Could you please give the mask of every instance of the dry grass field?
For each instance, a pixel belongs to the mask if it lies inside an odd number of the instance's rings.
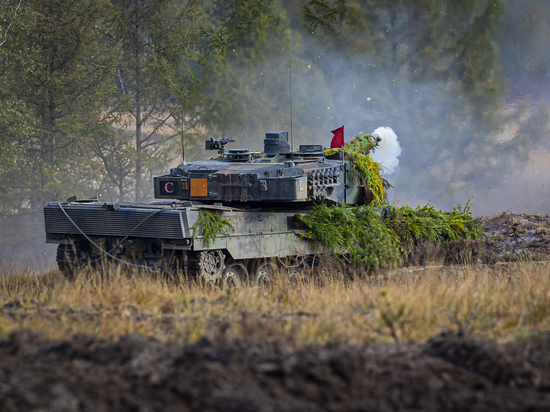
[[[193,343],[202,338],[227,341],[241,340],[284,341],[297,347],[314,343],[341,342],[358,345],[393,342],[423,342],[445,331],[503,342],[515,341],[550,329],[550,264],[539,262],[522,262],[491,266],[429,266],[402,268],[373,276],[350,279],[335,271],[324,275],[314,274],[292,282],[281,274],[267,286],[238,288],[206,285],[185,280],[173,283],[142,273],[128,273],[116,268],[109,270],[103,275],[97,272],[84,272],[72,283],[66,281],[57,270],[41,275],[18,273],[5,269],[0,276],[0,336],[6,336],[14,331],[30,328],[50,340],[65,339],[84,334],[102,337],[117,337],[131,333],[154,337],[163,341],[182,339],[187,343]]]
[[[281,273],[268,286],[243,288],[204,285],[184,279],[171,283],[144,273],[127,273],[115,268],[103,272],[84,272],[71,284],[56,269],[40,275],[3,269],[0,278],[0,410],[83,411],[113,410],[126,411],[349,411],[370,410],[477,411],[549,410],[550,404],[550,262],[518,262],[489,266],[427,266],[403,268],[366,277],[348,278],[335,268],[291,281]]]

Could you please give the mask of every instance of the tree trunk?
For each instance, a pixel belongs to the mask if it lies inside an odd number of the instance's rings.
[[[118,190],[119,188],[119,202],[123,202],[123,179],[124,181],[122,166],[120,166],[119,169]]]
[[[45,149],[47,144],[44,130],[45,124],[45,117],[46,113],[45,104],[41,105],[41,109],[42,109],[40,118],[42,123],[40,124],[41,128],[39,133],[40,135],[40,158],[41,164],[44,165],[46,161],[45,156],[46,158],[46,153]],[[42,165],[42,169],[39,173],[40,177],[40,188],[43,190],[45,186],[45,180],[43,171],[43,167]]]
[[[135,135],[136,143],[136,156],[135,171],[136,175],[135,200],[137,202],[141,201],[142,179],[142,132],[141,106],[140,61],[139,31],[138,12],[138,1],[136,0],[134,6],[135,17],[136,19],[134,31],[134,49],[136,92],[135,96],[136,110],[135,118],[136,124],[136,131]]]
[[[55,117],[54,119],[55,111],[55,105],[52,93],[50,91],[49,112],[49,123],[50,145],[50,160],[51,164],[54,169],[54,173],[55,175],[56,157],[56,147],[55,124]]]
[[[139,89],[136,94],[136,165],[135,170],[136,176],[135,201],[138,202],[141,200],[142,178],[142,135],[141,106],[139,96]]]

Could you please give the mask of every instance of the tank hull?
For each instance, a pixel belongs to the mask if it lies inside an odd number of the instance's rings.
[[[171,270],[176,267],[190,275],[199,275],[211,280],[222,278],[225,270],[231,263],[239,262],[251,272],[260,265],[262,260],[271,259],[284,262],[305,261],[320,251],[302,237],[296,217],[297,210],[276,211],[258,210],[246,210],[228,207],[187,203],[151,204],[86,202],[70,202],[60,203],[50,202],[45,207],[44,212],[47,243],[59,244],[58,265],[68,275],[75,266],[98,265],[107,261],[120,261],[127,265],[146,268],[152,271]],[[208,245],[201,233],[199,222],[201,209],[212,211],[232,222],[234,228],[228,233],[220,233]],[[217,269],[204,272],[202,268],[204,260],[216,252]],[[298,210],[302,214],[308,214],[308,210]]]

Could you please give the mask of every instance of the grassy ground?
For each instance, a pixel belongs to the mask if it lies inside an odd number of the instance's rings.
[[[182,339],[190,343],[206,337],[216,340],[281,340],[298,347],[306,344],[336,341],[358,344],[393,342],[422,342],[446,330],[505,342],[521,339],[534,333],[550,329],[550,263],[517,263],[492,267],[438,267],[404,268],[375,276],[349,281],[338,275],[313,276],[290,283],[282,274],[266,287],[224,288],[185,281],[174,284],[139,273],[122,273],[115,268],[103,277],[97,272],[82,273],[74,283],[67,282],[57,270],[38,275],[3,269],[0,273],[0,337],[17,330],[29,328],[41,333],[46,339],[59,339],[85,334],[109,337],[137,333],[165,340]]]

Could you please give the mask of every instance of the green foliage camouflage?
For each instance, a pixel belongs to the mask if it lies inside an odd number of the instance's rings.
[[[215,211],[204,209],[200,209],[200,217],[196,224],[190,228],[195,230],[200,228],[201,234],[203,237],[203,243],[207,248],[211,245],[213,240],[221,233],[225,233],[227,234],[234,230],[234,226],[230,219],[221,216]]]
[[[386,267],[394,267],[401,264],[398,242],[394,238],[389,230],[380,219],[378,213],[371,207],[328,206],[324,204],[313,206],[313,213],[306,215],[297,215],[308,230],[303,236],[312,241],[320,244],[329,251],[339,254],[349,254],[354,265],[369,272],[375,269]]]
[[[389,217],[384,220],[384,224],[391,232],[394,239],[398,241],[404,254],[408,255],[418,246],[427,242],[432,242],[436,244],[445,244],[451,241],[460,239],[479,240],[484,238],[485,234],[482,228],[482,218],[472,218],[470,210],[472,204],[469,200],[463,208],[460,203],[450,212],[445,212],[436,209],[428,203],[423,206],[418,206],[414,209],[408,205],[393,208]]]
[[[350,163],[352,175],[365,187],[367,198],[370,198],[374,205],[383,205],[387,203],[387,197],[386,190],[392,187],[387,180],[382,177],[382,173],[384,168],[381,164],[373,160],[370,154],[376,147],[376,141],[371,134],[360,133],[344,146],[344,158]],[[340,150],[341,149],[325,149],[325,154],[328,156]]]
[[[372,195],[372,203],[376,205],[382,205],[387,203],[387,197],[386,190],[392,187],[387,180],[382,177],[383,167],[380,163],[374,161],[370,155],[371,151],[375,150],[376,142],[371,134],[360,133],[349,142],[345,145],[345,149],[344,158],[350,162],[351,170],[365,188],[368,194]]]
[[[473,218],[470,212],[471,205],[470,201],[463,207],[459,204],[450,213],[435,209],[429,203],[414,209],[409,206],[392,207],[390,216],[383,221],[377,208],[370,206],[328,206],[324,204],[314,206],[312,214],[298,216],[308,230],[303,236],[337,254],[348,254],[354,266],[369,273],[376,269],[399,266],[418,247],[428,242],[444,245],[451,241],[462,239],[469,240],[482,240],[485,235],[482,228],[480,218]]]

